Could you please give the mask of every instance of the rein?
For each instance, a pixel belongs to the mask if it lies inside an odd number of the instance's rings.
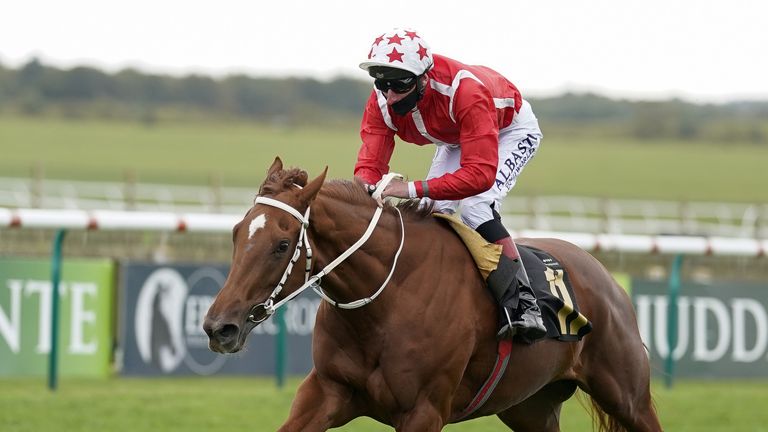
[[[347,303],[339,303],[328,296],[320,286],[321,278],[329,273],[363,245],[371,236],[380,218],[383,209],[381,201],[377,200],[379,204],[365,232],[352,246],[314,275],[310,276],[311,268],[312,251],[307,232],[309,226],[310,206],[308,206],[304,215],[294,208],[283,202],[271,198],[259,196],[254,200],[254,204],[263,204],[278,208],[287,212],[296,218],[301,224],[298,241],[293,255],[280,281],[266,301],[252,307],[249,315],[248,320],[257,324],[262,322],[274,314],[277,309],[311,287],[325,300],[334,306],[343,309],[355,309],[366,305],[372,302],[382,293],[392,276],[404,244],[404,225],[400,210],[395,207],[399,217],[401,232],[400,244],[394,258],[390,272],[378,290],[371,296]],[[306,249],[305,283],[292,293],[275,303],[276,298],[282,290],[286,281],[299,257],[303,245]],[[391,173],[384,176],[373,195],[380,197],[382,191],[393,178],[400,175]]]

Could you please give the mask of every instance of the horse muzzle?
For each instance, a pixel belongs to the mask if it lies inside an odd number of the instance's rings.
[[[220,353],[231,353],[238,352],[243,346],[242,329],[236,323],[214,320],[206,317],[202,327],[209,338],[209,348],[213,351]]]

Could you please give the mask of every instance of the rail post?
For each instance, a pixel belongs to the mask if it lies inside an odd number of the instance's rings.
[[[281,390],[284,386],[285,382],[286,343],[286,325],[284,313],[285,313],[285,308],[281,308],[276,311],[275,316],[278,332],[276,336],[275,354],[276,358],[275,370],[277,387]]]
[[[59,287],[61,278],[62,256],[63,243],[66,233],[66,229],[59,229],[56,234],[54,241],[52,253],[51,272],[52,291],[51,312],[51,322],[49,362],[48,379],[48,386],[51,391],[55,391],[57,387],[58,377],[58,346],[59,314],[60,304]]]
[[[674,357],[674,352],[677,346],[678,326],[678,309],[677,302],[679,295],[681,284],[681,273],[683,262],[683,254],[677,254],[674,258],[670,273],[668,289],[667,329],[667,338],[668,352],[665,361],[665,382],[667,389],[673,386],[675,360]]]

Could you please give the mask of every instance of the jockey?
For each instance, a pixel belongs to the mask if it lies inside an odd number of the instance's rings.
[[[514,185],[519,174],[537,151],[542,135],[536,118],[528,102],[523,100],[517,88],[500,74],[484,66],[470,66],[434,53],[417,31],[395,29],[376,38],[365,61],[359,65],[374,78],[374,87],[364,112],[361,127],[362,143],[353,174],[369,185],[375,185],[388,171],[396,135],[405,141],[419,145],[436,144],[437,148],[426,180],[406,182],[393,180],[383,192],[382,197],[433,199],[435,212],[455,213],[461,204],[463,222],[477,231],[487,240],[503,247],[499,267],[488,277],[488,285],[500,306],[499,338],[510,338],[517,334],[530,341],[543,337],[546,332],[535,297],[515,244],[499,217],[502,200]]]

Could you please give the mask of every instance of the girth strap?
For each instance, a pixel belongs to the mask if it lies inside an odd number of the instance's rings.
[[[506,371],[512,347],[512,341],[508,339],[504,339],[499,342],[496,361],[494,367],[489,376],[483,385],[468,406],[451,421],[457,421],[467,417],[484,405],[493,392]]]

